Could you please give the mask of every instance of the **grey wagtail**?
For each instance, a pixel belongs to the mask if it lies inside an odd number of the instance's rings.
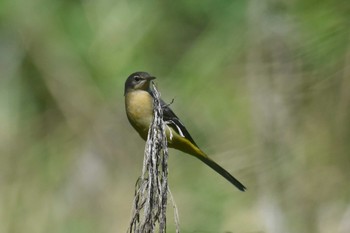
[[[152,90],[150,86],[151,81],[156,78],[145,72],[135,72],[128,77],[125,83],[125,88],[124,92],[125,100],[125,104],[127,116],[130,123],[145,141],[147,140],[148,130],[153,118],[153,97]],[[168,146],[179,150],[194,156],[202,161],[221,175],[240,190],[245,191],[246,187],[242,184],[228,172],[223,168],[207,156],[197,145],[185,127],[174,113],[165,102],[161,100],[161,103],[163,111],[163,121],[167,124],[166,131]]]

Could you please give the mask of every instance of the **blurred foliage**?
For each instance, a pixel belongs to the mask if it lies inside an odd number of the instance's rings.
[[[271,233],[350,232],[349,178],[350,174],[350,45],[349,41],[350,3],[346,0],[300,0],[288,1],[266,0],[232,1],[228,0],[212,1],[121,1],[2,0],[0,4],[0,225],[0,232],[71,232],[125,232],[128,226],[135,181],[141,172],[144,143],[129,125],[124,113],[123,84],[128,75],[135,71],[147,71],[159,78],[156,81],[164,99],[169,102],[174,98],[173,109],[181,118],[199,145],[248,187],[247,193],[239,193],[223,179],[196,160],[176,151],[170,150],[170,186],[179,209],[182,232],[267,232]],[[171,207],[169,207],[169,233],[173,230]]]

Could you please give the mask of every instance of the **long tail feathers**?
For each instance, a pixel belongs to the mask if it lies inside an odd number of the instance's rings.
[[[168,140],[169,143],[168,146],[177,149],[194,156],[202,161],[221,175],[231,183],[236,186],[239,190],[244,191],[246,190],[246,187],[241,183],[222,167],[212,160],[194,143],[193,139],[189,139],[185,137],[180,136],[178,133],[172,130],[173,131],[169,131],[174,135],[174,139],[172,140]],[[188,135],[189,135],[187,131],[186,131]]]
[[[200,156],[195,156],[202,161],[217,172],[221,175],[231,183],[236,186],[239,190],[244,192],[246,189],[247,188],[234,177],[232,175],[219,165],[208,157]]]

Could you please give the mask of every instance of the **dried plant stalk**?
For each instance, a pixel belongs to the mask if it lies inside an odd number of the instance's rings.
[[[154,102],[154,117],[149,130],[145,149],[142,175],[138,180],[136,184],[135,196],[133,205],[132,216],[128,232],[131,233],[153,233],[157,227],[159,228],[158,233],[166,233],[166,217],[167,199],[168,192],[171,194],[168,185],[168,169],[167,165],[168,157],[167,141],[165,131],[165,124],[163,120],[163,113],[160,99],[160,95],[153,83],[152,82]],[[176,232],[179,232],[178,212],[172,196],[171,199],[175,214]]]

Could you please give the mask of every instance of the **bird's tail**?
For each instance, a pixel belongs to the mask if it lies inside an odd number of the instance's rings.
[[[194,156],[202,161],[221,175],[240,190],[245,192],[246,187],[241,183],[222,167],[212,160],[201,150],[197,146],[193,141],[194,140],[190,141],[186,138],[179,136],[175,133],[173,133],[174,137],[176,137],[174,140],[168,139],[168,146],[177,149]]]
[[[195,156],[206,164],[213,169],[227,180],[235,186],[241,191],[245,191],[246,189],[246,187],[228,172],[223,168],[215,162],[208,157],[205,153],[201,151],[203,155],[195,155]]]

